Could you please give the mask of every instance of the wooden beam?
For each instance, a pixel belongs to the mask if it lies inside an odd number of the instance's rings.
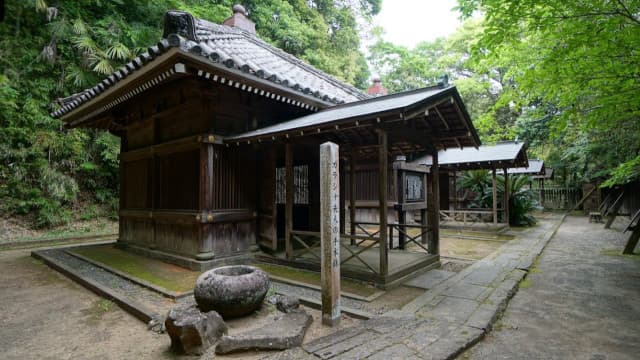
[[[503,169],[504,175],[504,205],[503,205],[505,216],[505,222],[508,226],[509,224],[509,215],[510,217],[509,210],[509,204],[510,194],[509,183],[507,167]]]
[[[431,204],[429,210],[430,219],[429,224],[431,235],[429,239],[428,248],[431,254],[435,255],[439,255],[439,217],[440,212],[439,189],[439,173],[438,150],[432,152],[432,156],[433,160],[431,168],[431,189],[432,187]]]
[[[437,106],[434,106],[433,110],[434,109],[438,116],[441,120],[446,129],[446,130],[450,130],[450,127],[446,120],[438,109]]]
[[[379,262],[379,268],[380,274],[383,278],[388,275],[388,250],[387,227],[387,184],[388,180],[387,175],[388,169],[387,146],[388,148],[387,138],[387,134],[384,130],[379,130],[378,135],[379,149],[378,147],[379,167],[378,175],[379,179],[379,221],[380,225],[379,234],[379,252],[380,257]]]
[[[605,229],[609,229],[617,216],[618,212],[622,205],[624,201],[623,202],[625,192],[623,189],[620,194],[617,198],[613,204],[608,210],[608,219],[604,227]]]
[[[285,249],[287,260],[293,260],[293,248],[291,240],[291,232],[293,229],[293,213],[294,191],[293,161],[293,145],[289,143],[285,145]]]
[[[623,251],[623,254],[634,254],[634,251],[637,245],[640,238],[640,226],[636,225],[632,231],[632,234],[631,234]]]
[[[350,194],[349,198],[350,222],[350,235],[356,235],[356,223],[355,221],[356,213],[355,180],[356,174],[355,170],[356,166],[355,153],[351,149],[349,157],[349,165],[350,169],[349,178],[349,188]],[[356,240],[351,238],[351,244],[352,246],[356,244]]]
[[[597,186],[594,186],[587,194],[583,196],[583,197],[572,209],[567,212],[567,214],[569,214],[577,209],[597,188]]]
[[[453,188],[454,198],[454,202],[453,206],[454,210],[458,208],[458,202],[457,183],[457,172],[455,171],[453,171]]]
[[[640,224],[637,222],[640,217],[640,209],[631,217],[630,223],[624,231],[632,230],[632,234],[630,236],[624,249],[623,250],[623,254],[633,254],[636,247],[640,238]]]
[[[493,223],[495,225],[497,225],[498,220],[497,213],[497,205],[498,201],[497,196],[497,180],[496,171],[495,167],[493,168],[492,169],[492,191],[493,201],[492,205]]]

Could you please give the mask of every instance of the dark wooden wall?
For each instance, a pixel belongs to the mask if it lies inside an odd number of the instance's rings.
[[[269,211],[268,203],[273,197],[265,187],[259,188],[259,177],[269,180],[271,175],[256,166],[260,152],[250,147],[225,147],[219,138],[304,115],[305,110],[224,85],[194,78],[182,78],[159,86],[117,108],[113,112],[122,127],[120,242],[175,254],[201,258],[224,256],[247,251],[260,235],[272,232],[273,220],[265,222],[264,214]]]

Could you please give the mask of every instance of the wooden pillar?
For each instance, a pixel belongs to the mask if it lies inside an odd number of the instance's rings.
[[[453,206],[454,212],[458,207],[458,202],[457,183],[457,171],[454,171],[453,174],[453,186],[454,202]]]
[[[508,226],[509,224],[509,202],[510,196],[509,181],[507,168],[503,168],[504,176],[504,206],[505,222]]]
[[[438,153],[436,149],[432,153],[433,160],[430,173],[431,190],[429,193],[428,204],[428,224],[430,228],[427,248],[432,255],[439,255],[439,213],[440,209],[439,194],[440,193],[439,186],[439,172]]]
[[[339,209],[340,201],[340,189],[339,160],[338,156],[339,152],[338,144],[327,142],[320,145],[320,212],[321,254],[322,316],[322,323],[331,326],[338,325],[341,317],[340,310],[340,213]]]
[[[126,162],[120,158],[119,165],[119,179],[120,189],[119,198],[119,211],[125,210],[127,205],[126,200],[127,189],[126,184],[127,174],[125,168]],[[125,234],[124,233],[125,226],[123,217],[119,216],[118,219],[119,224],[118,229],[119,234],[118,239],[120,241],[124,241]],[[123,153],[127,151],[127,137],[126,131],[122,133],[120,140],[120,152]],[[151,196],[153,197],[156,195],[152,192]],[[154,239],[152,236],[152,242]]]
[[[406,161],[406,156],[397,156],[393,166],[394,170],[393,178],[394,180],[394,189],[396,196],[396,204],[405,205],[406,199],[406,194],[407,178],[406,171],[402,169]],[[407,210],[398,206],[397,211],[398,222],[400,225],[398,229],[398,248],[404,251],[406,239],[405,235],[407,230],[405,225],[407,221],[407,215],[406,217]],[[390,228],[389,241],[389,248],[392,249],[394,248],[393,228]]]
[[[380,275],[384,277],[388,274],[388,250],[387,227],[387,200],[388,196],[387,191],[388,173],[388,163],[387,152],[388,154],[387,134],[382,130],[378,130],[378,139],[379,175],[379,224],[380,222],[379,241],[379,271]]]
[[[493,219],[493,225],[497,225],[498,220],[497,213],[497,205],[498,201],[497,196],[497,179],[495,166],[492,170],[492,191],[493,201],[492,205]]]
[[[200,155],[200,182],[199,205],[200,214],[201,218],[207,218],[212,215],[211,212],[214,206],[213,202],[214,168],[214,154],[215,150],[213,144],[204,142],[201,146]],[[213,238],[211,232],[211,224],[207,221],[199,225],[199,248],[196,257],[199,260],[209,260],[214,257],[213,246]],[[152,188],[156,188],[155,183],[153,183]]]
[[[425,231],[425,229],[430,223],[428,217],[429,216],[428,207],[431,201],[432,201],[429,192],[429,174],[423,174],[423,190],[425,206],[420,210],[422,231],[421,240],[421,244],[428,245],[429,231]]]
[[[356,214],[355,181],[356,174],[355,167],[355,154],[353,149],[351,149],[349,159],[350,165],[349,163],[350,170],[349,179],[349,183],[350,195],[349,199],[350,221],[350,235],[356,235]],[[352,246],[356,246],[356,240],[352,238],[350,242]]]
[[[294,191],[293,161],[293,144],[287,143],[285,149],[285,250],[287,259],[292,260],[293,258],[293,248],[291,240],[291,232],[293,229],[293,213]]]

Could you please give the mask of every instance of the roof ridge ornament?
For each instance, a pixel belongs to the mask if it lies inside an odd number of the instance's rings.
[[[196,31],[195,18],[190,13],[182,11],[172,10],[166,12],[164,20],[164,27],[163,38],[168,38],[169,35],[176,34],[192,41],[198,41],[195,29]]]
[[[441,75],[438,80],[437,85],[441,87],[447,87],[449,84],[449,78],[448,74],[444,73],[446,74]]]
[[[245,7],[239,4],[235,4],[232,9],[233,11],[233,15],[225,20],[224,19],[223,25],[234,27],[245,31],[256,36],[255,23],[249,19]]]

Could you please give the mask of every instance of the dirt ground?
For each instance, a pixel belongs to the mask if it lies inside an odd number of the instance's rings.
[[[32,258],[27,250],[0,251],[0,347],[3,359],[162,359],[173,357],[168,351],[170,341],[167,335],[154,334],[146,329],[146,325],[111,303],[104,300]]]
[[[170,340],[167,334],[157,334],[147,330],[147,326],[112,303],[101,298],[31,257],[29,250],[0,251],[0,350],[2,359],[188,359],[198,359],[193,356],[177,356],[169,351]],[[329,328],[321,326],[321,313],[313,309],[305,309],[313,316],[314,320],[305,337],[305,342],[355,324],[357,320],[344,316],[339,328]],[[215,358],[224,359],[257,359],[270,353],[238,354]]]

